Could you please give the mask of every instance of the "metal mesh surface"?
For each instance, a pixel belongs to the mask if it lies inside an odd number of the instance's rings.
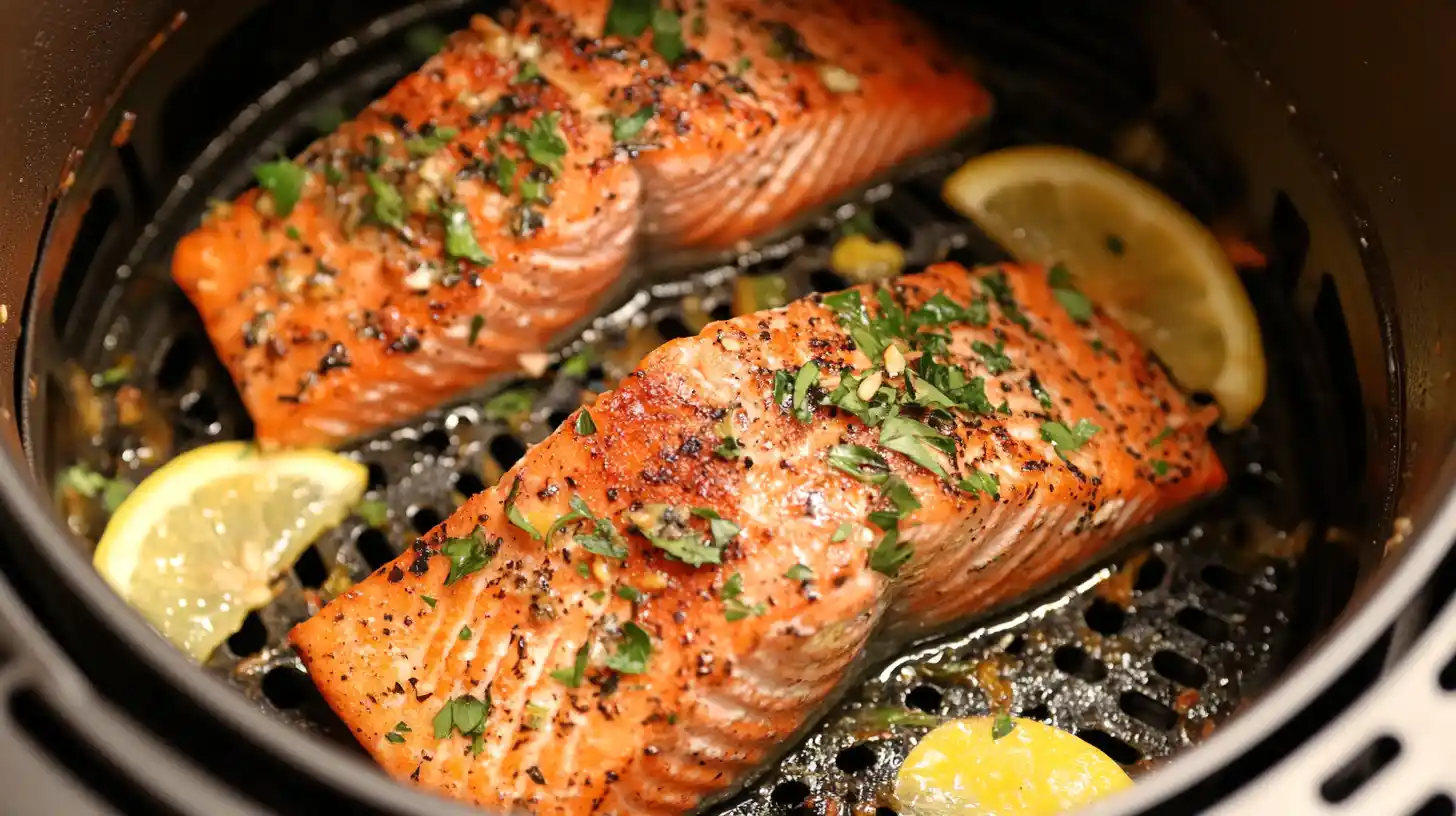
[[[1286,558],[1308,537],[1291,464],[1256,430],[1218,441],[1235,478],[1231,491],[1179,535],[1137,549],[1123,565],[1083,577],[1075,586],[964,635],[928,644],[874,671],[812,735],[723,812],[887,815],[893,773],[916,737],[940,718],[985,713],[994,705],[1074,731],[1132,769],[1146,769],[1206,735],[1250,697],[1287,655],[1280,637],[1293,593]],[[898,183],[878,186],[801,233],[728,262],[637,291],[556,353],[543,377],[519,381],[350,447],[346,452],[371,468],[369,501],[387,508],[387,518],[374,527],[356,516],[318,542],[280,583],[276,600],[254,616],[208,663],[269,715],[353,742],[327,709],[282,640],[289,628],[384,562],[493,480],[580,404],[613,383],[654,346],[741,310],[750,291],[791,298],[845,283],[824,270],[842,221],[852,218],[907,248],[907,271],[947,256],[969,263],[997,260],[974,230],[939,203],[940,178],[956,157],[944,157]],[[147,232],[130,257],[116,295],[107,297],[80,362],[83,380],[124,360],[143,361],[127,384],[167,433],[149,460],[135,431],[117,427],[115,410],[102,411],[94,437],[105,440],[94,466],[109,472],[146,471],[164,457],[204,442],[248,434],[249,422],[195,315],[166,279],[166,239],[194,223],[202,197],[193,189],[163,205],[165,222]],[[412,63],[406,51],[379,49],[376,55],[337,78],[326,69],[297,71],[298,93],[271,92],[262,116],[253,110],[208,155],[268,157],[308,139],[312,111],[324,104],[359,107]],[[1018,119],[1015,88],[997,89],[1003,115],[986,142],[1060,141],[1058,118]],[[247,179],[246,167],[209,173],[218,196],[228,196]],[[52,426],[50,450],[64,453],[73,437]],[[454,2],[438,8],[454,24]]]

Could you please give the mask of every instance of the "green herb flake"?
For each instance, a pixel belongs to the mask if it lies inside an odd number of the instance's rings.
[[[587,409],[583,408],[579,411],[575,424],[575,431],[578,436],[589,436],[594,435],[597,431],[597,427],[590,413]]]
[[[463,641],[469,641],[472,637],[472,631],[468,625],[466,626],[462,626],[457,636],[458,640]]]
[[[820,373],[817,364],[811,361],[800,368],[794,379],[792,408],[794,416],[802,422],[809,422],[812,417],[815,406],[808,398],[809,389],[818,383]]]
[[[551,111],[537,116],[531,123],[531,128],[523,133],[519,140],[529,159],[539,165],[549,168],[554,172],[560,173],[562,161],[567,153],[568,145],[558,129],[559,112]]]
[[[716,428],[719,438],[719,445],[714,448],[714,454],[722,458],[731,460],[741,457],[743,453],[734,435],[731,414],[723,419]]]
[[[829,465],[865,483],[876,484],[883,483],[889,476],[889,466],[883,457],[872,449],[863,446],[850,444],[839,444],[830,448],[828,455]]]
[[[579,530],[573,535],[573,541],[591,553],[619,560],[627,557],[628,552],[622,543],[620,534],[610,520],[596,517],[582,498],[578,495],[573,495],[568,501],[571,511],[555,520],[547,532],[545,540],[549,543],[556,533],[568,525],[585,521],[591,522],[593,527],[590,532]]]
[[[741,600],[743,580],[741,573],[735,573],[728,578],[720,592],[720,596],[724,602],[724,613],[726,621],[735,622],[753,616],[760,616],[766,612],[766,607],[762,602],[750,605]]]
[[[1094,312],[1092,302],[1076,288],[1069,272],[1063,264],[1057,264],[1050,269],[1048,279],[1054,295],[1063,308],[1074,321],[1085,324],[1092,319]]]
[[[651,24],[653,32],[653,48],[669,63],[675,62],[685,54],[687,49],[682,34],[681,18],[668,6],[659,6],[653,13]]]
[[[1029,385],[1031,393],[1037,398],[1043,410],[1050,412],[1054,409],[1054,405],[1051,395],[1045,388],[1037,376],[1033,373],[1029,378]]]
[[[477,240],[474,228],[464,208],[458,206],[447,209],[445,216],[445,229],[446,233],[445,252],[451,258],[465,260],[484,266],[493,263],[493,259],[484,252]]]
[[[838,543],[846,540],[853,531],[854,525],[847,521],[840,524],[831,537],[830,541],[833,543]]]
[[[618,597],[633,603],[637,603],[644,597],[643,593],[635,588],[628,585],[620,585],[615,588],[615,593]]]
[[[590,643],[583,643],[576,652],[572,665],[568,668],[554,669],[549,676],[569,687],[575,688],[580,687],[584,680],[590,653]]]
[[[483,733],[485,721],[491,710],[491,702],[488,693],[483,700],[470,695],[464,695],[448,700],[433,720],[434,735],[436,739],[447,739],[453,730],[463,736],[470,737]]]
[[[486,324],[485,318],[481,315],[477,314],[472,317],[469,328],[468,343],[471,347],[475,346],[481,332],[484,328]]]
[[[1170,437],[1174,433],[1174,429],[1170,426],[1165,425],[1161,430],[1149,443],[1149,448],[1154,448],[1160,445]]]
[[[662,550],[674,559],[695,567],[711,564],[722,564],[722,553],[718,548],[711,546],[700,534],[690,533],[682,537],[667,537],[657,536],[643,531],[643,535],[655,547]]]
[[[921,422],[904,417],[890,417],[882,426],[879,441],[882,446],[900,453],[944,479],[948,474],[931,450],[935,450],[947,455],[955,454],[955,445],[953,440]]]
[[[726,580],[719,596],[725,600],[731,600],[739,598],[742,594],[743,578],[741,573],[735,572]]]
[[[652,652],[651,639],[647,632],[635,623],[629,622],[622,627],[623,638],[616,652],[608,656],[606,663],[607,667],[622,674],[645,674]]]
[[[998,741],[1002,738],[1007,736],[1014,730],[1015,724],[1012,718],[1005,712],[1000,712],[995,717],[993,721],[991,733],[993,741]]]
[[[542,540],[543,536],[525,517],[515,503],[523,479],[518,475],[513,482],[510,490],[505,500],[507,518],[511,524],[524,531],[534,540]]]
[[[592,593],[587,597],[594,602],[600,602],[605,598],[606,594],[604,590],[599,590]]]
[[[525,61],[520,66],[517,73],[512,80],[512,84],[520,84],[529,82],[542,76],[539,66],[533,61]]]
[[[892,578],[897,576],[902,565],[913,556],[913,548],[910,544],[900,544],[898,529],[889,529],[870,554],[870,567],[874,570]]]
[[[923,507],[911,490],[908,484],[898,477],[892,477],[886,482],[881,495],[891,502],[897,518],[901,518]]]
[[[998,269],[984,275],[980,279],[980,284],[997,304],[1006,318],[1016,324],[1030,331],[1031,325],[1028,319],[1020,309],[1005,273],[1003,270]]]
[[[981,358],[991,375],[996,375],[1012,369],[1012,363],[1009,357],[1004,354],[1004,342],[999,342],[994,346],[979,340],[972,342],[972,348]]]
[[[961,480],[957,485],[960,489],[973,495],[986,494],[999,501],[999,479],[995,474],[991,474],[978,470],[973,470],[970,476]]]
[[[408,724],[403,721],[398,721],[395,725],[392,730],[399,733],[410,733],[412,730]]]
[[[1040,427],[1040,434],[1042,439],[1053,444],[1059,455],[1065,459],[1067,453],[1077,451],[1099,431],[1099,427],[1083,418],[1070,428],[1061,422],[1051,421],[1043,422]]]
[[[483,410],[485,419],[495,421],[508,419],[528,413],[532,410],[535,398],[535,392],[525,389],[510,389],[494,396],[484,406]]]
[[[371,211],[375,220],[384,225],[398,229],[404,226],[407,213],[407,208],[402,196],[396,187],[375,173],[367,172],[366,179],[372,195],[372,204]]]
[[[814,571],[806,565],[799,563],[790,568],[783,576],[791,580],[802,581],[812,580],[815,576]]]
[[[637,136],[655,114],[655,107],[650,104],[639,108],[636,112],[629,115],[614,118],[612,124],[612,135],[614,142],[623,143]]]
[[[393,732],[390,732],[385,734],[385,739],[391,743],[396,744],[403,744],[407,739],[401,734]]]
[[[415,158],[425,158],[437,152],[450,143],[459,133],[458,129],[451,127],[431,129],[429,133],[405,141],[404,145],[409,155]]]
[[[790,399],[792,395],[793,384],[795,378],[789,371],[780,369],[773,372],[772,396],[774,404],[782,408],[791,407]]]
[[[389,508],[386,502],[376,499],[368,499],[360,502],[354,509],[354,514],[358,516],[371,528],[381,528],[386,522],[389,515]]]
[[[605,36],[619,36],[625,38],[636,38],[645,32],[651,23],[654,10],[657,4],[656,0],[613,0],[607,12],[603,34]]]
[[[493,559],[499,548],[499,542],[486,543],[486,530],[478,525],[469,536],[446,539],[440,551],[450,560],[450,568],[444,583],[449,586],[482,569]]]
[[[295,225],[290,224],[285,229],[285,236],[289,239],[295,241],[302,241],[302,235]]]
[[[422,601],[429,607],[433,609],[437,606],[437,601],[434,597],[426,595],[421,595]]]
[[[502,194],[508,196],[513,194],[515,187],[515,177],[517,165],[516,160],[502,153],[497,153],[492,166],[492,177]]]
[[[254,169],[254,175],[259,187],[267,193],[272,201],[274,215],[279,218],[286,218],[293,210],[301,197],[308,173],[302,167],[289,160],[281,158],[276,161],[258,165]]]
[[[1161,477],[1165,476],[1168,472],[1170,468],[1169,464],[1165,461],[1160,459],[1154,459],[1149,462],[1156,476]]]
[[[690,509],[692,515],[708,520],[710,529],[710,535],[715,546],[720,548],[726,547],[729,542],[741,532],[741,527],[733,521],[721,517],[714,509],[698,507]]]

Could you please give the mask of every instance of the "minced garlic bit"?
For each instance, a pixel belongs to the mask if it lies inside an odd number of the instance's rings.
[[[539,352],[519,353],[517,360],[522,369],[532,377],[540,377],[545,373],[550,363],[550,356]]]
[[[825,63],[821,63],[818,67],[818,72],[826,88],[833,93],[854,93],[860,89],[860,80],[858,76],[836,65]]]
[[[905,266],[905,256],[903,248],[891,241],[875,242],[863,234],[853,234],[840,239],[831,252],[830,265],[834,272],[855,283],[868,283],[886,279],[899,274]]]
[[[889,376],[893,377],[900,376],[903,372],[907,361],[897,345],[891,345],[884,351],[884,361],[885,373]]]
[[[429,290],[433,281],[433,276],[428,268],[423,266],[408,274],[404,279],[405,286],[414,291],[421,292]]]
[[[724,332],[719,332],[719,339],[721,346],[727,351],[732,352],[736,352],[741,349],[741,345],[738,339]]]
[[[883,381],[883,375],[880,371],[876,370],[864,379],[858,386],[856,394],[862,400],[868,401],[875,395]]]

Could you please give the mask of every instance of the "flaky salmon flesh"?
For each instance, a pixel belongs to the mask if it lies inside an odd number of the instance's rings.
[[[1226,476],[1206,436],[1214,411],[1190,404],[1146,351],[1073,289],[1063,269],[938,265],[880,288],[867,286],[717,323],[648,354],[638,369],[528,452],[516,466],[396,559],[292,631],[292,641],[326,700],[384,769],[425,789],[483,806],[554,816],[683,814],[730,792],[781,751],[842,687],[869,643],[905,643],[1005,605],[1105,554],[1125,534],[1224,485]]]
[[[264,447],[330,445],[413,417],[502,373],[530,367],[554,339],[595,313],[625,275],[635,247],[647,264],[661,253],[735,248],[856,187],[905,159],[944,144],[987,115],[989,97],[922,25],[886,0],[691,0],[678,11],[639,12],[642,4],[604,0],[525,0],[496,19],[479,16],[420,69],[293,162],[279,160],[256,168],[260,186],[214,212],[174,250],[173,276],[200,312],[213,344],[232,375]]]

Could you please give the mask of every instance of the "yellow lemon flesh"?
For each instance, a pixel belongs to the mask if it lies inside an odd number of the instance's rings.
[[[914,747],[899,771],[895,792],[904,813],[919,816],[1041,816],[1064,813],[1132,785],[1131,779],[1115,762],[1089,744],[1072,735],[1034,720],[1012,718],[1010,732],[993,740],[994,717],[979,717],[953,721],[936,728]]]
[[[1217,239],[1200,223],[1160,191],[1115,165],[1071,148],[1038,146],[1011,148],[973,158],[948,178],[941,192],[949,205],[975,222],[1018,260],[1051,266],[1062,264],[1081,289],[1160,357],[1183,388],[1210,393],[1219,404],[1224,427],[1241,427],[1264,401],[1267,367],[1255,313],[1237,274]]]
[[[166,638],[199,662],[206,659],[222,641],[238,630],[249,612],[268,603],[273,595],[272,584],[324,532],[340,523],[361,498],[368,481],[367,466],[327,451],[289,451],[263,455],[247,442],[210,444],[181,455],[145,479],[114,513],[94,555],[94,565],[104,578]]]

